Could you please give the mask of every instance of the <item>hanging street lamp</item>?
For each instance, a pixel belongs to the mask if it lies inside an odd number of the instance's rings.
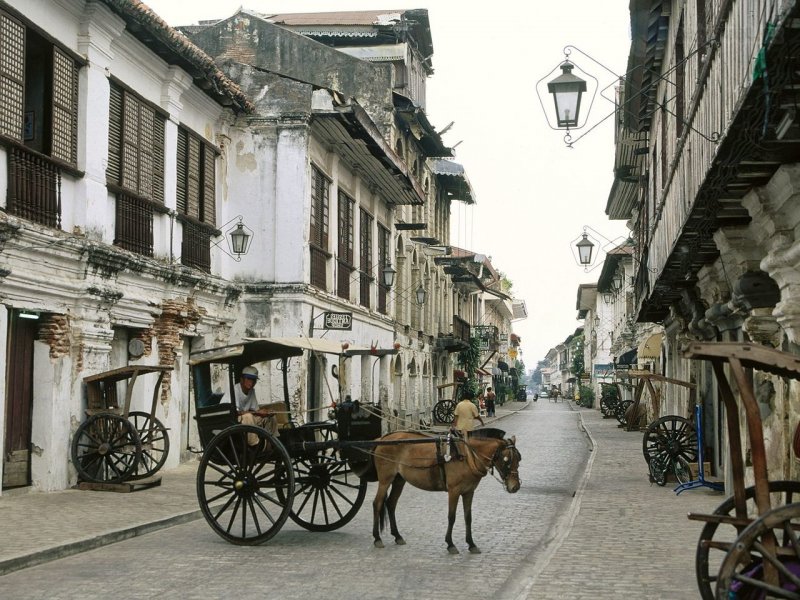
[[[562,74],[547,83],[548,90],[553,96],[556,112],[557,124],[558,128],[577,128],[582,95],[587,89],[586,81],[577,76],[572,74],[574,66],[571,62],[565,61],[561,64]]]

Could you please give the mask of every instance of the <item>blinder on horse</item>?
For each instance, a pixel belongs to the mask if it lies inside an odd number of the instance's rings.
[[[492,458],[491,464],[492,468],[496,468],[504,482],[508,477],[514,475],[519,482],[519,470],[514,468],[515,458],[517,465],[521,462],[521,455],[512,440],[505,440],[505,445],[498,448]]]

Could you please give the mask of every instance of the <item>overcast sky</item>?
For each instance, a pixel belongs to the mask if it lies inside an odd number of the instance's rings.
[[[523,359],[529,369],[578,327],[576,304],[578,284],[597,281],[599,266],[587,274],[575,261],[570,245],[587,225],[610,241],[626,233],[624,222],[610,222],[604,212],[613,176],[613,134],[610,117],[569,149],[563,144],[563,132],[550,129],[536,91],[537,81],[553,79],[566,45],[574,45],[584,53],[573,51],[571,61],[598,80],[601,88],[611,85],[625,69],[630,44],[628,2],[621,0],[576,0],[567,3],[542,1],[504,0],[477,3],[472,0],[291,0],[144,0],[172,26],[231,16],[240,6],[267,13],[428,8],[434,49],[432,61],[435,73],[428,81],[426,114],[437,131],[454,121],[443,140],[450,146],[457,144],[456,160],[464,165],[478,201],[475,207],[454,206],[451,243],[492,257],[493,265],[512,279],[514,296],[526,301],[529,318],[514,324],[514,330],[522,337]],[[613,105],[597,96],[586,128],[573,133],[573,138],[612,113]],[[552,98],[541,98],[552,120]]]

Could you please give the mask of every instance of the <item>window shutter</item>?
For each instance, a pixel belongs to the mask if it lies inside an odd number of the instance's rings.
[[[202,221],[210,225],[215,225],[215,170],[216,154],[210,146],[206,145],[204,149],[204,162],[203,177],[204,185],[202,209]]]
[[[121,172],[121,185],[130,190],[138,190],[138,170],[139,126],[139,109],[140,103],[129,93],[123,92],[121,147],[122,151]]]
[[[4,13],[0,12],[0,134],[22,141],[23,119],[25,27]]]
[[[189,134],[188,142],[187,181],[187,214],[196,218],[200,218],[200,183],[201,179],[200,164],[200,142],[193,136]]]
[[[154,192],[155,158],[154,154],[155,122],[155,113],[151,108],[140,103],[139,110],[139,161],[138,186],[133,189],[138,189],[140,195],[148,199],[155,200]]]
[[[162,204],[164,203],[164,168],[165,124],[165,120],[163,116],[159,114],[154,114],[153,141],[153,195],[152,199]]]
[[[178,131],[177,157],[177,180],[176,201],[177,211],[182,214],[187,214],[187,156],[188,134],[185,129],[179,128]]]
[[[52,131],[52,139],[51,156],[72,164],[76,164],[77,152],[77,140],[78,70],[74,61],[54,45],[53,50]]]
[[[108,182],[116,184],[121,184],[121,150],[122,128],[123,95],[120,88],[111,83],[110,88],[109,140],[108,161],[106,172],[106,178]]]

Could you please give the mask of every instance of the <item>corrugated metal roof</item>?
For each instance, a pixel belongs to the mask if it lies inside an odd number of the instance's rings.
[[[468,204],[475,204],[475,199],[474,192],[466,175],[464,167],[460,164],[453,161],[442,159],[428,159],[427,163],[432,172],[437,176],[440,185],[452,200],[456,200],[464,202]]]

